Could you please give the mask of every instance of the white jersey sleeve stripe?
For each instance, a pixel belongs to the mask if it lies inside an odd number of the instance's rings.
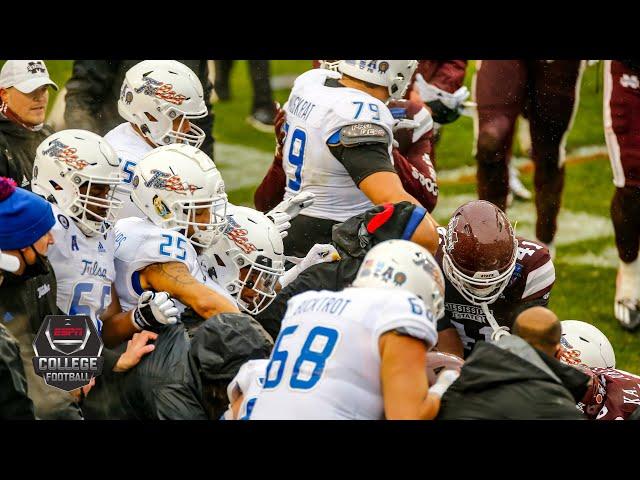
[[[551,285],[555,280],[555,269],[552,261],[548,261],[543,265],[532,271],[528,275],[524,291],[521,298],[526,298],[538,292]]]

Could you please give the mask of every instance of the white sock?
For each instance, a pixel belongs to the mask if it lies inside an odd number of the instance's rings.
[[[626,263],[620,260],[619,264],[616,293],[616,299],[626,298],[637,299],[640,292],[640,262],[638,258],[632,262]]]

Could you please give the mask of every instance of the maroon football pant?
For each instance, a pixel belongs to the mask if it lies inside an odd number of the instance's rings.
[[[640,239],[640,71],[635,71],[619,61],[605,61],[603,110],[605,137],[611,162],[616,189],[611,205],[611,213],[619,256],[624,262],[628,263],[637,259]]]
[[[541,242],[550,243],[554,238],[564,182],[564,150],[566,139],[577,105],[576,97],[583,68],[580,60],[533,61],[519,60],[484,60],[478,64],[475,82],[475,96],[478,107],[478,118],[476,146],[477,174],[477,186],[479,198],[490,201],[505,211],[509,187],[508,167],[517,117],[521,114],[529,119],[532,145],[531,155],[535,165],[534,181],[536,193],[535,200],[537,213],[536,236]]]

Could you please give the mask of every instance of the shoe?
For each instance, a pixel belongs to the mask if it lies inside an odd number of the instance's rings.
[[[246,120],[248,123],[258,130],[265,133],[274,133],[275,131],[274,125],[275,121],[275,110],[272,108],[267,108],[263,107],[255,110]]]
[[[532,196],[531,192],[524,186],[520,179],[518,168],[511,166],[509,168],[509,185],[510,189],[516,197],[525,200],[531,200]]]
[[[614,310],[615,316],[620,324],[625,330],[632,331],[636,330],[640,324],[640,306],[638,300],[635,300],[627,298],[623,298],[615,301]]]

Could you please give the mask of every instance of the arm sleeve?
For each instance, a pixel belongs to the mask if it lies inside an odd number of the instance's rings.
[[[450,93],[454,92],[463,85],[467,63],[467,60],[446,60],[440,62],[432,75],[431,79],[424,78],[435,86]]]
[[[73,66],[72,76],[66,84],[65,111],[64,116],[67,128],[78,128],[93,131],[99,131],[101,119],[96,115],[104,102],[109,100],[107,96],[111,93],[118,62],[106,60],[75,60]]]
[[[27,419],[31,420],[35,420],[35,416],[32,402],[28,395],[26,378],[17,342],[11,340],[0,330],[0,419],[23,420]]]
[[[280,203],[284,197],[286,177],[282,164],[282,155],[275,155],[273,162],[267,173],[254,194],[254,202],[256,209],[264,213],[268,212]]]
[[[439,193],[435,170],[429,156],[432,149],[431,133],[428,133],[420,140],[411,146],[407,155],[403,155],[398,148],[394,148],[392,152],[394,161],[394,166],[399,176],[404,189],[408,193],[418,200],[427,211],[432,212],[436,205]]]
[[[329,147],[332,154],[344,166],[356,185],[359,185],[362,180],[374,173],[386,171],[391,172],[396,172],[390,160],[387,146],[383,143],[374,143],[370,144],[364,144],[352,147],[345,147],[339,144]]]

